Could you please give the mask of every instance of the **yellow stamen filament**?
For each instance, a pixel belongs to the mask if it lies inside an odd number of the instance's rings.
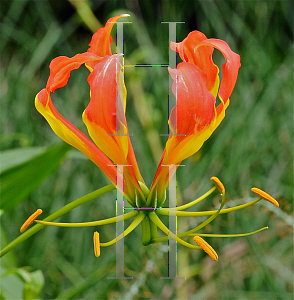
[[[100,255],[100,241],[99,234],[96,230],[96,233],[95,231],[93,236],[94,248],[94,253],[96,257],[99,257]]]
[[[224,192],[225,192],[225,188],[221,181],[217,177],[213,176],[212,178],[211,176],[211,180],[215,185],[217,189],[218,189],[221,194]]]
[[[39,209],[31,215],[24,223],[21,227],[20,230],[21,233],[23,233],[31,224],[39,215],[43,213],[42,209]]]
[[[218,256],[215,250],[203,239],[199,236],[194,236],[194,240],[208,255],[215,261],[219,260],[218,259]]]
[[[251,189],[252,191],[253,192],[261,197],[266,200],[270,202],[277,207],[279,207],[279,205],[278,201],[268,194],[262,190],[254,187],[254,188]]]

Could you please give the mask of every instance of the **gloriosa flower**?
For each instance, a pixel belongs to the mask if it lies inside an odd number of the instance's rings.
[[[170,179],[181,162],[198,151],[224,118],[229,102],[229,98],[234,88],[240,66],[240,56],[232,51],[226,42],[216,39],[209,39],[200,31],[193,31],[180,43],[171,43],[172,50],[177,51],[183,62],[179,63],[175,69],[167,69],[174,80],[172,88],[178,102],[172,110],[169,120],[170,134],[150,190],[146,186],[140,173],[128,132],[127,122],[125,117],[126,101],[126,90],[123,78],[122,67],[119,63],[119,54],[112,54],[110,46],[112,39],[110,35],[113,26],[120,18],[130,16],[123,14],[108,20],[105,27],[98,29],[92,38],[88,51],[70,58],[63,56],[53,59],[50,65],[50,74],[46,87],[37,94],[35,101],[36,108],[46,119],[56,134],[63,140],[79,150],[95,163],[105,174],[113,185],[117,185],[117,176],[123,176],[123,186],[118,186],[134,210],[121,216],[85,224],[92,226],[107,224],[136,217],[130,226],[125,230],[124,235],[105,243],[100,243],[98,231],[94,235],[95,256],[100,256],[100,246],[109,246],[129,233],[141,223],[142,227],[144,245],[165,241],[171,237],[181,244],[194,249],[204,249],[216,261],[218,256],[211,246],[199,236],[207,236],[197,232],[220,214],[242,209],[263,199],[269,200],[266,193],[258,189],[253,190],[261,197],[248,203],[231,208],[222,209],[225,203],[225,188],[217,177],[211,178],[215,185],[206,194],[187,204],[170,209],[162,207],[166,197],[166,190]],[[82,116],[92,141],[66,119],[55,109],[50,96],[56,89],[65,86],[72,70],[79,68],[83,63],[89,70],[88,82],[90,86],[90,102]],[[157,215],[172,215],[180,216],[210,216],[207,220],[189,231],[179,234],[171,233]],[[199,212],[182,211],[202,201],[217,188],[220,192],[222,201],[219,210]],[[219,70],[212,58],[214,47],[222,53],[226,61],[222,67],[222,81],[219,77]],[[40,214],[40,210],[31,216],[22,228],[22,232]],[[186,236],[193,236],[197,246],[182,240]],[[46,225],[62,226],[62,223],[54,223],[36,220],[36,222]],[[157,232],[158,227],[164,232],[165,237],[158,237]],[[67,226],[83,226],[82,223],[74,223]],[[217,96],[220,104],[216,105]],[[253,234],[249,233],[234,236]],[[263,230],[263,228],[252,233]]]

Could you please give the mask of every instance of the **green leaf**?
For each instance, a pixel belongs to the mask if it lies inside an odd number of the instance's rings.
[[[1,204],[0,208],[5,210],[13,208],[17,204],[22,201],[46,178],[56,169],[65,156],[65,154],[72,148],[67,143],[59,144],[59,143],[50,147],[45,151],[39,155],[19,165],[17,165],[6,170],[0,174],[1,186]]]
[[[44,286],[44,278],[43,274],[41,270],[33,271],[35,272],[30,272],[22,268],[14,268],[6,269],[2,267],[0,269],[1,274],[0,291],[1,299],[35,299],[39,296]]]
[[[32,281],[25,284],[23,292],[23,298],[26,299],[36,299],[37,297],[41,292],[44,286],[44,277],[40,269],[30,274],[31,275]]]
[[[25,282],[24,288],[23,291],[23,299],[36,299],[41,292],[44,286],[44,278],[43,274],[41,270],[38,270],[34,272],[29,272],[23,269],[18,269],[18,274],[22,277]]]
[[[1,168],[1,173],[8,169],[23,163],[27,161],[40,154],[46,150],[46,147],[26,147],[24,148],[20,148],[8,150],[1,152],[0,162]]]
[[[0,291],[1,299],[22,299],[22,292],[24,287],[24,283],[23,282],[19,276],[11,272],[0,266],[0,275],[1,273],[0,280]]]

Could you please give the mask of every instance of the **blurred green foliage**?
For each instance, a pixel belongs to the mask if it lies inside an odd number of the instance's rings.
[[[1,265],[7,270],[28,266],[31,271],[41,270],[46,280],[40,296],[44,299],[293,299],[293,243],[292,239],[293,221],[293,42],[293,1],[141,1],[137,0],[115,1],[35,1],[31,0],[13,1],[3,0],[1,4],[0,16],[1,20],[1,151],[24,151],[24,158],[14,161],[5,172],[29,163],[41,148],[59,141],[44,119],[34,108],[34,97],[45,86],[49,73],[49,63],[55,57],[65,55],[70,57],[87,50],[95,26],[104,25],[109,17],[122,13],[129,13],[132,24],[124,25],[125,59],[132,64],[149,63],[168,64],[168,26],[160,21],[186,21],[177,26],[178,41],[183,40],[191,30],[200,30],[209,38],[218,38],[226,41],[234,51],[240,54],[242,66],[226,117],[219,127],[198,153],[184,162],[185,166],[178,171],[178,204],[192,200],[210,187],[210,176],[218,176],[225,184],[228,196],[228,206],[249,201],[251,187],[256,186],[266,190],[280,202],[280,210],[261,203],[244,211],[220,216],[204,229],[205,233],[238,233],[250,231],[268,225],[270,230],[247,238],[208,239],[219,255],[219,262],[213,262],[201,251],[194,251],[178,246],[178,276],[185,276],[187,280],[167,281],[158,279],[167,275],[167,244],[144,247],[141,243],[139,229],[125,239],[125,276],[134,276],[133,280],[108,280],[115,268],[115,246],[103,248],[99,259],[94,257],[92,246],[93,228],[46,228],[1,259]],[[125,79],[128,92],[127,118],[134,148],[143,177],[149,186],[152,182],[166,139],[161,133],[167,133],[168,71],[164,68],[125,68]],[[39,207],[48,215],[69,202],[108,183],[107,179],[93,163],[71,151],[56,172],[49,176],[37,189],[32,185],[19,201],[10,201],[10,210],[5,210],[1,218],[3,235],[12,240],[19,235],[19,229],[25,219]],[[54,94],[53,100],[58,110],[71,122],[84,131],[81,115],[89,100],[86,67],[72,72],[68,85]],[[115,191],[74,210],[59,220],[66,222],[82,222],[115,216]],[[115,225],[107,225],[99,229],[102,242],[115,237]],[[177,229],[181,232],[196,225],[199,219],[179,220]],[[199,210],[213,208],[218,202],[218,198],[211,198],[198,206]],[[42,286],[39,273],[31,272],[32,282],[36,282],[36,296]],[[30,176],[42,171],[32,166]],[[222,58],[217,52],[214,58],[222,63]],[[24,283],[19,287],[15,286],[19,293],[24,289]],[[52,163],[60,163],[53,158]]]

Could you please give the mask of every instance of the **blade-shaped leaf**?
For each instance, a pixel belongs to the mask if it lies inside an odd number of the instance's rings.
[[[27,161],[44,152],[47,148],[45,147],[22,147],[24,148],[19,148],[3,151],[1,153],[0,161],[1,169],[1,173],[13,167],[21,164]]]
[[[0,174],[1,186],[1,199],[0,208],[5,210],[10,209],[20,202],[24,200],[38,185],[56,169],[66,154],[71,148],[68,144],[55,144],[39,155],[21,164],[8,169]]]

